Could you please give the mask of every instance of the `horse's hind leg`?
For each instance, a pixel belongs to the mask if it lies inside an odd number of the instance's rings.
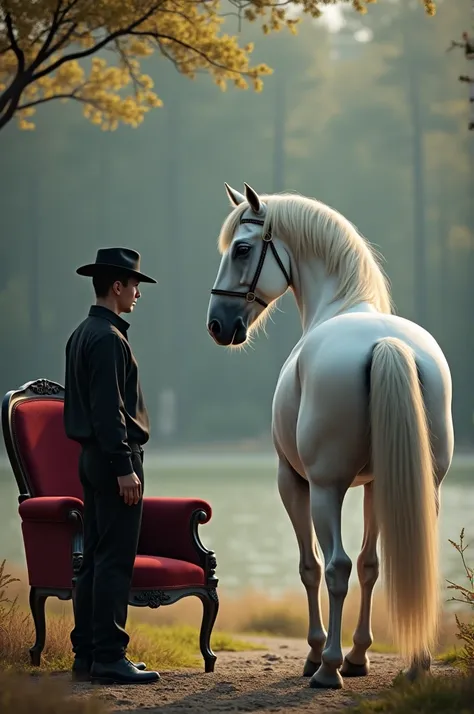
[[[374,587],[379,575],[379,561],[377,553],[378,528],[376,523],[373,502],[373,481],[364,486],[364,531],[362,547],[357,563],[357,568],[361,594],[359,618],[353,638],[353,647],[344,660],[341,672],[342,676],[360,676],[367,675],[369,671],[369,660],[366,653],[373,641],[371,626],[372,597]]]
[[[336,470],[335,464],[331,469],[324,461],[320,461],[317,465],[307,469],[310,486],[310,494],[313,522],[318,540],[324,555],[326,581],[329,597],[329,622],[327,643],[322,653],[322,664],[311,679],[310,686],[317,688],[343,688],[343,682],[339,669],[343,662],[341,635],[341,626],[343,606],[347,593],[352,564],[343,547],[341,528],[341,515],[344,496],[353,479],[354,473],[349,476]]]
[[[307,593],[309,614],[309,620],[308,643],[311,648],[303,670],[303,676],[312,676],[318,669],[321,663],[321,653],[326,640],[326,633],[322,623],[320,600],[320,586],[322,574],[322,564],[318,557],[313,525],[311,518],[309,488],[308,483],[294,471],[284,458],[280,458],[278,473],[278,486],[282,501],[292,523],[297,539],[300,552],[300,559],[299,570],[301,579]]]

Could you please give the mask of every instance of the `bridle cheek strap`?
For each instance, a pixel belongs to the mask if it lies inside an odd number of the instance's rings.
[[[227,296],[244,298],[249,302],[256,302],[266,308],[269,304],[257,296],[255,292],[259,278],[261,274],[269,245],[275,259],[287,281],[289,287],[291,283],[291,279],[278,253],[274,244],[271,229],[262,237],[262,249],[256,271],[248,291],[245,293],[237,291],[231,291],[216,289],[211,289],[211,294],[222,295]],[[240,224],[249,223],[264,226],[264,221],[257,219],[241,219]]]

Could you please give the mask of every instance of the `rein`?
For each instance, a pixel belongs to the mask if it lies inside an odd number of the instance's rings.
[[[266,308],[269,304],[257,296],[255,292],[257,285],[264,263],[267,252],[269,246],[289,286],[291,282],[290,278],[274,245],[271,227],[266,234],[262,238],[262,248],[259,260],[254,277],[247,292],[231,291],[216,289],[211,289],[211,294],[245,298],[247,302],[256,302]],[[265,221],[258,219],[253,219],[249,218],[240,220],[240,224],[249,223],[263,226]]]

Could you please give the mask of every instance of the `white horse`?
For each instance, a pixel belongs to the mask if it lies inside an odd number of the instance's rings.
[[[388,286],[373,250],[346,218],[321,202],[293,194],[261,196],[245,183],[245,196],[225,184],[233,209],[223,224],[218,240],[222,259],[208,308],[208,331],[219,345],[241,345],[263,320],[269,306],[290,289],[294,295],[301,317],[302,335],[282,367],[273,398],[272,435],[279,460],[278,477],[279,492],[295,531],[300,551],[300,575],[307,592],[309,609],[309,653],[303,672],[312,687],[342,688],[344,676],[360,676],[369,673],[368,650],[372,643],[371,620],[372,592],[380,571],[376,545],[380,532],[383,569],[388,597],[388,611],[397,645],[410,666],[404,672],[410,680],[431,670],[431,651],[436,639],[439,612],[438,527],[439,487],[451,464],[454,442],[451,408],[452,388],[449,366],[436,340],[421,327],[393,314]],[[352,564],[342,545],[341,509],[348,487],[364,485],[364,537],[357,565],[361,593],[360,614],[350,651],[344,659],[341,644],[341,620]],[[324,557],[324,571],[329,597],[329,624],[327,634],[321,620],[320,591],[322,567],[315,541],[314,530]]]

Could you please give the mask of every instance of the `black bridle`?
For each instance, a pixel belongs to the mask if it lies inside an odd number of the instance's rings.
[[[245,293],[237,291],[232,291],[216,289],[211,289],[211,294],[228,296],[243,297],[249,302],[257,302],[265,308],[269,305],[255,294],[255,290],[262,270],[268,247],[269,246],[289,286],[291,282],[290,278],[286,270],[274,245],[271,229],[262,237],[262,249],[254,277],[248,291]],[[240,224],[249,223],[264,226],[264,220],[248,218],[240,220]]]

